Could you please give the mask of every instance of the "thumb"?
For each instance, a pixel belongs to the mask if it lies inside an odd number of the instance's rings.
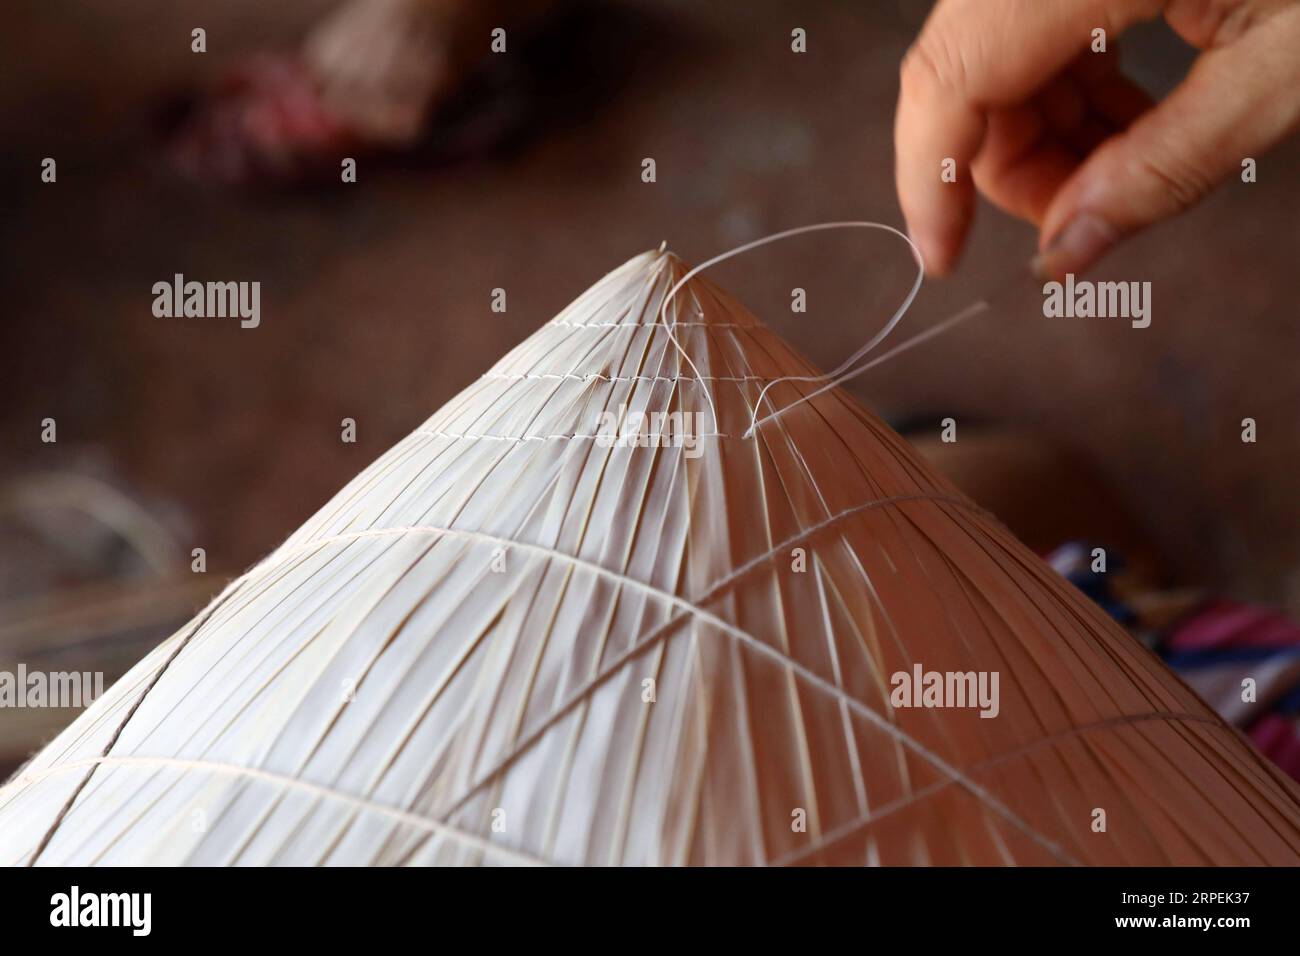
[[[1199,57],[1186,79],[1168,98],[1097,149],[1058,191],[1044,216],[1035,268],[1041,275],[1055,278],[1085,269],[1120,239],[1192,206],[1230,173],[1241,169],[1244,158],[1256,156],[1300,127],[1300,44],[1300,7],[1300,3],[1235,37],[1231,45],[1210,49]]]

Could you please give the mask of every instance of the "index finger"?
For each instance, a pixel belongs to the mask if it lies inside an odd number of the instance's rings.
[[[975,196],[970,166],[983,141],[988,110],[1022,102],[1063,69],[1092,41],[1094,29],[1105,29],[1107,37],[1117,36],[1134,23],[1159,16],[1167,0],[940,0],[902,62],[895,128],[895,174],[900,204],[912,238],[920,248],[929,272],[943,276],[955,264],[973,216]],[[955,162],[955,181],[943,181],[944,160]]]

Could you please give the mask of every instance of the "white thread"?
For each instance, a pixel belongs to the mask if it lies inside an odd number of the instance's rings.
[[[553,320],[545,325],[572,328],[656,328],[660,327],[669,328],[674,326],[663,322],[619,322],[579,323],[563,320]],[[676,323],[676,327],[740,328],[756,331],[770,331],[758,324],[699,322]]]
[[[525,435],[513,436],[505,435],[463,433],[418,429],[413,434],[430,437],[470,440],[499,441],[519,443],[524,442],[541,442],[555,440],[584,440],[609,439],[616,447],[622,444],[618,436],[591,434],[569,434]],[[671,447],[680,443],[682,436],[669,433],[636,433],[635,435],[629,434],[627,444],[645,448],[658,439],[663,439],[664,443],[654,447]],[[691,439],[710,438],[733,439],[746,437],[714,432],[693,435]],[[633,438],[638,439],[634,444]]]
[[[717,431],[720,421],[708,382],[746,383],[752,381],[765,382],[753,406],[749,425],[740,439],[754,438],[757,427],[818,396],[989,308],[987,298],[975,303],[875,359],[853,368],[892,333],[913,303],[925,276],[925,264],[920,250],[905,233],[887,224],[868,221],[837,221],[796,227],[754,240],[713,257],[687,271],[668,291],[658,308],[658,321],[649,323],[630,322],[578,323],[557,318],[546,325],[567,327],[609,328],[614,327],[663,328],[695,376],[607,376],[596,373],[586,375],[549,373],[523,374],[487,373],[482,378],[500,380],[652,381],[667,382],[693,381],[701,384],[716,430],[696,437],[730,439],[737,437]],[[786,376],[770,379],[759,376],[703,376],[675,334],[677,327],[739,328],[765,330],[761,324],[690,322],[666,321],[668,305],[684,285],[707,268],[764,245],[813,232],[845,228],[876,229],[896,235],[907,243],[917,265],[917,274],[906,296],[887,323],[865,344],[832,371],[818,376]],[[819,388],[759,419],[758,412],[770,388],[784,381],[825,382]],[[561,440],[593,440],[602,436],[577,434],[567,435],[512,436],[419,430],[416,434],[457,439],[518,442]],[[659,436],[645,436],[648,442],[654,443]]]
[[[901,343],[892,349],[839,378],[828,383],[820,389],[760,420],[760,424],[783,413],[798,404],[812,399],[846,380],[887,361],[913,347],[938,335],[961,322],[990,308],[988,300],[982,300],[969,306],[945,320]],[[743,437],[749,437],[755,428],[751,420],[751,425]],[[810,376],[808,380],[817,380]],[[775,379],[772,384],[781,380]]]
[[[731,383],[742,383],[754,381],[771,381],[765,376],[706,376],[698,378],[686,376],[648,376],[642,375],[610,376],[599,373],[587,373],[583,374],[571,373],[497,373],[487,372],[480,377],[484,379],[504,381],[558,380],[586,381],[597,380],[611,383],[624,382],[643,382],[666,383],[713,381]]]
[[[907,340],[849,373],[826,384],[822,387],[760,420],[758,424],[779,416],[802,402],[810,400],[850,378],[890,360],[915,346],[939,335],[963,321],[987,310],[990,306],[986,299],[968,306],[954,315]],[[581,434],[558,434],[513,436],[448,432],[417,429],[415,433],[423,436],[456,439],[518,442],[561,440],[592,440],[608,436]],[[708,377],[674,379],[658,377],[632,376],[620,378],[594,375],[588,377],[609,381],[634,380],[699,381],[708,397],[707,387],[703,386],[704,381],[724,381],[733,382],[757,380],[770,382],[759,396],[760,401],[767,388],[785,379],[766,379],[756,376],[742,378]],[[753,436],[756,426],[751,413],[751,423],[746,432],[739,436],[714,431],[700,434],[695,438],[748,439]],[[586,377],[568,375],[498,376],[488,373],[482,377],[514,379],[519,378],[582,379]],[[643,436],[650,447],[664,447],[655,443],[662,437],[671,445],[673,436],[654,434]],[[795,379],[807,381],[821,380],[827,376],[808,376]]]
[[[756,248],[784,239],[813,232],[836,229],[855,228],[874,229],[888,232],[902,238],[909,246],[919,269],[912,286],[903,302],[883,328],[865,345],[832,372],[820,376],[787,376],[770,381],[761,391],[752,413],[750,425],[742,437],[752,437],[758,424],[768,420],[813,397],[825,390],[821,389],[760,420],[756,418],[757,410],[768,390],[780,381],[820,381],[838,376],[866,355],[893,331],[914,300],[924,279],[925,271],[924,260],[918,247],[902,232],[886,224],[867,221],[843,221],[814,224],[785,230],[750,242],[720,254],[692,268],[671,287],[660,306],[659,315],[661,320],[665,319],[667,306],[682,286],[706,268]],[[666,325],[668,336],[698,378],[700,372],[675,335],[676,322]],[[719,424],[715,404],[706,386],[705,393],[716,428]],[[828,389],[852,375],[830,382]],[[855,375],[865,369],[858,369],[851,374]]]
[[[844,381],[892,359],[915,346],[939,335],[958,324],[991,308],[988,300],[981,300],[907,340],[883,354],[760,420],[758,424],[777,417],[790,409],[827,391]],[[628,381],[694,381],[702,385],[708,381],[739,383],[750,381],[765,381],[769,383],[760,394],[759,402],[770,386],[785,380],[817,381],[828,376],[789,377],[770,379],[760,376],[729,377],[717,376],[684,377],[640,376],[616,376],[560,374],[523,374],[517,375],[486,373],[483,378],[506,380],[537,379]],[[554,434],[542,436],[508,436],[417,430],[416,434],[457,439],[511,441],[515,442],[555,440],[594,439],[603,436]],[[697,438],[747,439],[753,436],[756,426],[752,413],[750,427],[740,436],[716,432],[700,434]],[[661,436],[646,435],[647,443]]]

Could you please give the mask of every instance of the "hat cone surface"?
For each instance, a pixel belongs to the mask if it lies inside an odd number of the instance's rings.
[[[841,390],[829,391],[744,434],[764,383],[816,371],[714,284],[694,278],[666,309],[692,370],[658,314],[664,295],[686,268],[669,253],[646,253],[608,275],[360,475],[281,546],[127,674],[0,790],[0,862],[51,864],[1256,864],[1300,861],[1300,805],[1295,788],[1137,642],[924,463],[905,442]],[[894,699],[932,674],[970,675],[967,699]],[[649,441],[610,441],[607,411],[625,424],[648,412]],[[780,383],[767,394],[769,412],[815,390],[814,383]],[[975,687],[997,692],[981,706]]]

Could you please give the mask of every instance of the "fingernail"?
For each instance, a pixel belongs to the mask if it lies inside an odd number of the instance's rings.
[[[1108,251],[1119,239],[1119,233],[1109,224],[1092,213],[1079,213],[1060,230],[1046,248],[1033,259],[1032,267],[1036,275],[1043,280],[1059,279],[1069,273],[1080,273]]]

